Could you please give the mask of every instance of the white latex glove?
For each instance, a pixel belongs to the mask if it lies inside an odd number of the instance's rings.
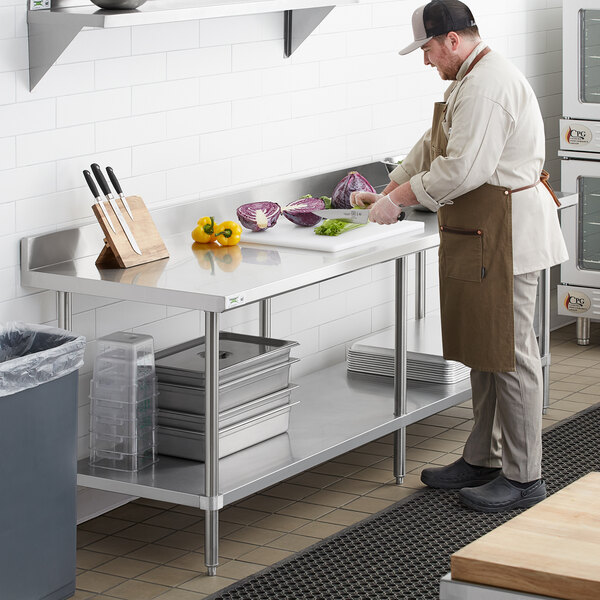
[[[351,192],[350,199],[350,204],[355,207],[365,208],[375,203],[379,199],[383,197],[383,194],[379,194],[370,192],[365,192],[355,191]]]
[[[402,211],[401,207],[397,205],[390,199],[389,195],[385,195],[372,204],[370,208],[369,220],[370,220],[379,224],[392,224],[397,222],[398,218]]]

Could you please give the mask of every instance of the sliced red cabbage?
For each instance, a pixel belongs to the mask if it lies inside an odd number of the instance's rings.
[[[244,204],[238,207],[236,213],[239,221],[244,227],[253,231],[263,231],[275,225],[281,213],[281,208],[277,203],[264,201],[262,202],[255,202]]]
[[[332,207],[337,209],[348,208],[352,208],[350,201],[350,196],[353,191],[358,191],[375,192],[375,190],[367,180],[356,171],[350,171],[343,179],[339,181],[334,190],[332,198]]]
[[[321,198],[317,198],[313,197],[309,194],[289,204],[282,209],[283,215],[289,220],[297,225],[307,227],[316,225],[321,220],[320,216],[314,214],[312,211],[325,209],[325,201]]]

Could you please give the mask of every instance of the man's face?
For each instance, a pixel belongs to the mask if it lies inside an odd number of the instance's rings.
[[[424,64],[437,68],[440,77],[444,80],[455,80],[457,74],[462,62],[458,55],[452,49],[452,42],[450,37],[446,37],[440,41],[434,38],[421,47],[424,53]]]

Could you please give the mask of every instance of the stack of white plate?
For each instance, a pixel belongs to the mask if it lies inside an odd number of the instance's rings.
[[[424,318],[407,322],[407,379],[444,384],[453,384],[469,377],[470,369],[461,363],[444,359],[442,355],[441,326],[439,313],[429,314]],[[395,328],[391,327],[357,340],[347,348],[347,370],[353,372],[394,377],[394,348]]]

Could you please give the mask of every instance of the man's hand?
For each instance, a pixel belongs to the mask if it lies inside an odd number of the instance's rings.
[[[369,192],[353,191],[355,192],[351,192],[350,199],[350,204],[355,207],[366,208],[372,205],[379,199],[383,197],[383,194],[380,194]]]
[[[399,206],[394,203],[388,195],[386,195],[379,198],[375,203],[371,205],[369,219],[370,220],[379,224],[392,224],[397,222],[402,210]]]

